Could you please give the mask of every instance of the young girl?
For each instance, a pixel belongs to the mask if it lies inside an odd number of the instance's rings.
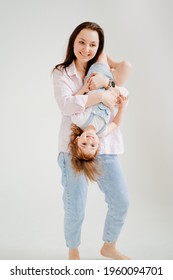
[[[84,172],[88,179],[95,181],[97,180],[97,175],[99,175],[99,166],[97,161],[96,163],[96,156],[98,153],[100,144],[99,137],[103,137],[109,134],[120,125],[122,118],[124,107],[127,101],[127,97],[128,93],[126,89],[122,87],[118,87],[115,85],[114,78],[110,70],[109,66],[107,62],[107,57],[105,53],[102,53],[99,57],[96,63],[91,66],[84,80],[87,86],[86,91],[90,90],[89,89],[90,78],[96,73],[101,73],[105,75],[109,80],[108,84],[107,89],[112,87],[112,89],[117,97],[116,100],[116,104],[118,109],[114,117],[110,123],[111,110],[101,102],[91,107],[86,108],[84,112],[78,112],[72,115],[72,122],[70,140],[69,147],[72,157],[72,165],[74,169],[77,173]],[[94,90],[88,92],[88,94],[93,94],[99,91],[105,90],[105,88]]]

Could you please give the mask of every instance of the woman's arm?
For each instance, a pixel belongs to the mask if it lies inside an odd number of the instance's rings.
[[[108,91],[99,92],[93,93],[95,94],[84,95],[84,91],[83,87],[75,95],[72,95],[72,91],[69,84],[64,77],[64,73],[58,70],[54,70],[53,74],[54,92],[56,101],[63,115],[70,116],[77,112],[83,111],[88,107],[92,106],[98,103],[102,102],[112,110],[114,109],[116,98],[115,100],[115,95],[114,93],[107,90]]]
[[[79,96],[74,95],[75,88],[77,88],[72,84],[75,82],[70,82],[70,80],[66,72],[58,70],[54,70],[53,75],[53,82],[55,99],[62,114],[66,116],[70,116],[77,112],[85,110],[85,105],[87,101],[88,97],[87,95],[77,95]]]
[[[88,97],[88,99],[85,106],[86,108],[92,106],[101,102],[106,106],[110,108],[111,112],[114,108],[116,103],[116,99],[117,95],[116,95],[115,91],[107,90],[103,91],[99,91],[93,94],[89,94]]]
[[[99,89],[93,93],[88,95],[88,98],[86,103],[85,108],[90,107],[101,102],[105,105],[110,108],[111,112],[114,109],[117,95],[118,92],[119,94],[119,90],[116,91],[115,88],[112,92],[112,90],[99,91]],[[88,78],[85,82],[82,88],[75,94],[78,95],[84,95],[90,91],[89,87],[90,81],[91,78]],[[101,74],[103,78],[104,78],[108,79],[103,75]],[[100,83],[101,81],[102,80],[100,76]],[[100,74],[99,72],[98,74]]]

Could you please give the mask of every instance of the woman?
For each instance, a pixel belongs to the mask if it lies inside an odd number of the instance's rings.
[[[68,149],[71,121],[71,115],[93,105],[102,102],[112,110],[115,105],[116,99],[113,91],[100,92],[90,95],[84,95],[88,86],[87,82],[83,84],[84,78],[90,66],[96,61],[103,50],[104,44],[104,33],[100,26],[91,22],[84,22],[77,26],[70,36],[64,62],[55,66],[53,74],[55,97],[62,114],[62,118],[59,135],[59,151],[58,160],[62,173],[62,184],[64,188],[63,198],[65,211],[64,228],[66,244],[69,249],[69,259],[80,259],[78,248],[80,244],[81,228],[84,217],[88,186],[88,181],[86,177],[83,173],[77,176],[73,170],[71,164],[71,156]],[[101,250],[101,254],[106,257],[114,259],[129,259],[117,251],[116,242],[121,231],[127,212],[129,202],[126,183],[118,159],[118,154],[123,153],[123,147],[122,138],[119,128],[101,140],[100,154],[98,156],[102,161],[104,171],[103,175],[99,177],[98,182],[99,188],[105,195],[105,200],[108,205],[108,210],[105,223],[103,237],[104,244]],[[116,84],[120,86],[123,82],[124,76],[129,71],[130,65],[129,63],[116,64],[108,57],[109,66],[117,71],[117,75]],[[108,78],[98,72],[90,80],[89,89],[91,90],[103,87],[107,88],[110,82]]]

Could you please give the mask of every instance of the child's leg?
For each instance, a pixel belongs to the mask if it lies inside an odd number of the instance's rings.
[[[99,57],[98,56],[97,62],[101,63],[106,64],[108,65],[107,56],[105,52],[102,52]]]
[[[97,63],[100,63],[107,65],[109,67],[107,59],[107,57],[106,53],[102,52],[99,56],[96,62],[96,63],[92,64],[88,71],[86,77],[85,75],[85,80],[86,80],[90,77],[92,76],[93,72],[101,72],[100,67],[98,70]]]
[[[124,61],[120,63],[116,63],[116,68],[111,68],[111,71],[117,86],[123,86],[124,83],[127,79],[130,73],[131,69],[131,64],[125,61]]]

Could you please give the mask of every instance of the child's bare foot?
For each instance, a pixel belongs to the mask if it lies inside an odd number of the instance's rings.
[[[80,260],[79,252],[77,248],[72,248],[74,249],[69,249],[69,260]]]
[[[124,255],[118,251],[117,250],[115,244],[116,243],[104,243],[103,247],[101,248],[100,252],[102,256],[116,260],[130,260],[130,258]]]

